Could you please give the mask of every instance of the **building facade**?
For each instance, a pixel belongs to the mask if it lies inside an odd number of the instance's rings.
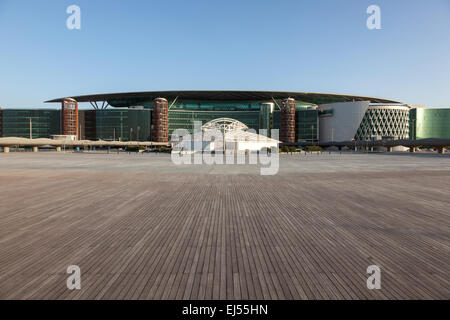
[[[0,116],[2,137],[38,138],[50,138],[52,135],[61,133],[61,114],[60,110],[32,109],[3,109]]]
[[[405,105],[370,104],[366,111],[357,131],[354,137],[355,139],[361,141],[389,139],[409,139],[409,121],[410,107]]]
[[[265,130],[270,137],[273,129],[277,129],[279,134],[275,139],[285,142],[305,142],[322,143],[357,140],[407,139],[409,137],[416,139],[431,138],[450,138],[449,109],[414,108],[396,101],[369,97],[315,93],[267,91],[157,91],[149,92],[106,94],[55,99],[47,102],[60,103],[62,108],[58,110],[36,110],[6,109],[0,110],[0,135],[4,137],[20,137],[31,138],[47,138],[56,134],[75,134],[79,140],[128,140],[169,142],[175,129],[183,129],[193,132],[195,121],[202,125],[219,118],[235,119],[254,131]],[[76,110],[80,102],[90,102],[94,110]],[[97,102],[103,102],[99,109]]]
[[[350,102],[323,105],[319,106],[320,143],[343,141],[349,141],[353,140],[360,141],[368,141],[388,139],[408,139],[409,136],[410,116],[411,107],[403,104],[393,104],[371,103],[368,101]]]
[[[313,108],[309,109],[300,110],[296,111],[296,140],[297,142],[302,141],[317,143],[319,134],[319,121],[318,112],[319,112],[318,108]]]
[[[92,140],[118,141],[151,141],[151,110],[127,109],[111,109],[109,110],[96,110],[95,113],[95,139]]]
[[[410,138],[415,140],[422,139],[433,138],[450,139],[450,109],[435,109],[421,108],[411,109],[410,118]]]
[[[368,110],[370,103],[369,101],[360,101],[358,102],[344,102],[321,105],[319,107],[319,141],[322,143],[338,141],[350,141],[354,138],[367,110]]]

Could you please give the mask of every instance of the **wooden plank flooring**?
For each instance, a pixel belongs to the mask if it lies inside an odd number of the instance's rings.
[[[380,173],[279,174],[275,176],[194,174],[90,173],[83,171],[0,171],[0,299],[437,299],[450,299],[450,171],[415,171]],[[368,290],[366,286],[366,268],[373,264],[380,265],[382,272],[382,290]],[[69,265],[79,265],[82,273],[82,290],[70,291],[66,288],[66,270]]]

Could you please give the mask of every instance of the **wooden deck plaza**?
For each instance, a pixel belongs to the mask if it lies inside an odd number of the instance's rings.
[[[148,161],[149,169],[127,169],[126,164],[134,161],[133,155],[52,155],[11,154],[0,156],[0,299],[450,299],[450,163],[434,169],[410,166],[403,170],[370,171],[368,167],[355,170],[316,172],[295,171],[296,166],[314,166],[313,162],[295,158],[283,159],[281,165],[291,166],[291,170],[272,176],[262,176],[253,173],[231,174],[224,172],[177,170],[170,172],[170,158],[155,160],[147,155],[135,161]],[[78,265],[81,269],[81,290],[68,290],[66,285],[68,265]],[[368,265],[378,265],[381,269],[381,290],[369,290],[366,285]],[[340,163],[330,158],[313,161],[329,161],[324,168]],[[381,158],[369,155],[368,161],[379,162]],[[350,161],[362,163],[348,155]]]

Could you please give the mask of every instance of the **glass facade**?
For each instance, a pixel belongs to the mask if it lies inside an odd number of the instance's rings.
[[[296,125],[296,141],[309,141],[318,142],[318,134],[319,130],[318,125],[318,112],[317,108],[312,110],[306,110],[296,111],[296,119],[295,117]]]
[[[273,102],[275,106],[270,120],[266,112],[265,116],[261,114],[261,104],[273,103],[270,101],[249,101],[243,102],[225,101],[182,101],[174,104],[169,111],[169,138],[174,129],[186,129],[192,132],[193,128],[192,121],[202,121],[202,124],[218,118],[225,117],[235,119],[242,122],[252,129],[257,131],[261,128],[265,128],[268,124],[263,121],[269,122],[272,128],[280,130],[281,126],[281,113],[277,104],[280,105],[281,101]],[[314,105],[297,100],[295,107],[297,111],[304,111]],[[310,121],[309,119],[304,121]]]
[[[262,103],[260,107],[259,122],[259,128],[265,130],[267,130],[267,135],[270,136],[270,132],[273,127],[273,113],[275,108],[274,103]]]
[[[296,102],[296,111],[302,111],[311,109],[312,107],[316,107],[318,106],[313,104],[309,104],[299,101],[301,102],[297,101]]]
[[[80,129],[79,133],[81,141],[82,140],[96,140],[96,110],[79,110],[79,123]]]
[[[96,110],[96,139],[99,140],[111,141],[115,140],[128,141],[132,140],[135,141],[150,141],[151,110],[127,109],[112,109],[110,110]]]
[[[246,102],[222,101],[185,101],[181,102],[176,102],[169,110],[178,110],[201,111],[259,111],[260,107],[260,102],[250,101]]]
[[[410,134],[411,139],[422,139],[433,138],[450,139],[450,109],[436,109],[418,108],[416,109],[412,109],[410,115],[410,128],[411,126]]]
[[[4,109],[1,111],[2,115],[2,137],[13,137],[30,138],[30,130],[33,139],[40,138],[49,138],[53,135],[60,134],[60,118],[61,114],[59,110],[50,110],[38,109],[32,110],[10,109]]]
[[[372,139],[379,140],[385,138],[408,139],[409,135],[409,115],[410,111],[407,107],[383,106],[377,106],[373,107],[371,106],[366,112],[354,138],[360,141],[374,140]]]
[[[169,138],[175,129],[186,129],[191,132],[193,131],[193,121],[200,121],[203,125],[207,122],[219,118],[229,118],[238,120],[257,132],[268,127],[280,130],[281,122],[281,112],[276,102],[266,101],[237,102],[221,101],[217,102],[211,101],[181,101],[171,106],[169,112]],[[127,141],[131,140],[146,141],[152,141],[152,108],[112,108],[104,110],[79,110],[79,139],[84,140]],[[30,118],[32,119],[33,138],[47,138],[55,134],[61,134],[61,110],[27,110],[5,109],[0,112],[0,136],[10,137],[14,136],[29,138]],[[298,101],[296,105],[296,115],[295,126],[296,140],[317,140],[318,117],[317,110],[306,110],[312,106]]]
[[[237,102],[233,101],[188,101],[176,102],[171,108],[171,110],[181,110],[214,111],[259,111],[262,104],[268,103],[272,103],[277,104],[281,107],[281,101],[279,100],[277,101],[241,101]],[[295,107],[297,111],[300,110],[305,110],[315,105],[300,101],[296,101]],[[275,109],[279,109],[277,106]]]
[[[275,110],[273,114],[273,128],[276,129],[280,130],[281,128],[281,111],[279,109],[275,109]]]
[[[242,122],[250,128],[256,130],[258,133],[259,127],[259,105],[257,111],[198,111],[176,110],[172,108],[169,112],[169,139],[175,129],[186,129],[192,133],[194,128],[192,123],[195,121],[201,121],[202,125],[212,120],[219,118],[231,118]]]

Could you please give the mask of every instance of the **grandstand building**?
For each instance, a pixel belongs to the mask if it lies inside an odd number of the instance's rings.
[[[174,129],[186,129],[191,133],[194,128],[194,122],[199,121],[204,124],[219,118],[233,119],[254,130],[265,129],[269,134],[272,129],[279,129],[279,140],[284,143],[301,142],[324,143],[334,141],[433,138],[450,138],[450,125],[448,120],[450,109],[438,109],[418,108],[392,100],[362,96],[316,93],[268,91],[153,91],[149,92],[116,93],[66,97],[47,101],[49,103],[59,103],[60,107],[53,109],[0,109],[0,137],[47,138],[58,134],[73,135],[80,140],[141,141],[169,142]],[[78,103],[90,103],[93,109],[87,110],[78,109]]]

